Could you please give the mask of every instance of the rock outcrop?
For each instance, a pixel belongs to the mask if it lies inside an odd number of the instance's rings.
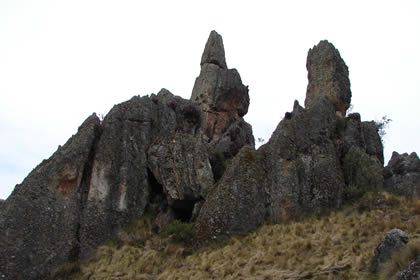
[[[178,97],[163,89],[156,95],[142,97],[136,96],[126,102],[114,106],[101,123],[95,114],[88,118],[73,137],[50,158],[39,165],[0,207],[0,271],[10,279],[34,279],[47,278],[54,267],[65,262],[78,260],[85,261],[101,243],[115,237],[120,229],[147,211],[156,214],[156,230],[176,219],[187,221],[194,220],[200,211],[200,207],[213,189],[215,165],[224,166],[228,158],[232,158],[246,144],[254,145],[251,126],[241,118],[247,113],[249,102],[248,89],[242,84],[238,71],[227,69],[221,36],[212,31],[202,58],[202,71],[193,94],[203,96],[202,101],[209,102],[209,107],[198,100],[191,101]],[[223,174],[225,168],[218,168],[218,174]]]
[[[401,154],[394,151],[390,160],[384,170],[385,188],[388,191],[399,195],[412,196],[420,196],[420,160],[416,153],[414,152],[409,155],[407,153]]]
[[[248,111],[249,101],[248,87],[242,84],[241,77],[236,69],[228,69],[226,63],[223,42],[221,36],[213,30],[210,35],[203,54],[201,62],[201,71],[195,82],[191,96],[191,100],[198,103],[203,113],[202,125],[204,134],[207,138],[209,144],[210,158],[212,165],[217,165],[234,156],[242,146],[247,145],[254,146],[254,139],[251,126],[242,118]],[[222,175],[223,169],[215,174],[216,180]]]
[[[196,232],[192,242],[199,246],[213,240],[224,239],[234,234],[244,233],[255,229],[264,222],[281,223],[303,215],[321,213],[338,207],[349,199],[366,191],[383,187],[383,149],[374,122],[361,122],[359,113],[344,117],[351,98],[347,67],[332,44],[324,41],[309,51],[307,63],[309,82],[304,108],[296,101],[291,112],[286,113],[268,142],[256,151],[251,127],[242,117],[248,112],[249,102],[248,86],[243,85],[238,71],[227,67],[222,38],[214,30],[210,35],[201,60],[201,71],[195,83],[190,100],[175,96],[163,88],[157,95],[138,97],[114,106],[102,122],[94,115],[89,117],[74,136],[49,159],[41,163],[24,181],[0,207],[0,271],[10,279],[47,279],[54,267],[69,261],[86,261],[100,244],[117,236],[120,229],[147,212],[155,214],[154,229],[158,231],[176,219],[195,223]]]
[[[8,279],[38,279],[47,278],[49,271],[58,264],[77,259],[80,249],[80,227],[83,209],[83,200],[85,200],[92,159],[101,130],[100,123],[96,115],[91,115],[79,128],[78,133],[71,138],[64,146],[59,148],[49,159],[45,160],[32,171],[25,179],[22,184],[16,186],[14,191],[6,201],[3,217],[0,223],[0,274],[6,275]]]
[[[335,110],[341,114],[341,116],[345,116],[346,112],[350,105],[351,98],[350,83],[348,75],[348,69],[341,57],[338,51],[332,44],[327,41],[321,41],[318,45],[309,50],[307,61],[308,79],[309,81],[306,94],[305,107],[309,108],[321,98],[327,97],[334,106]]]
[[[396,252],[407,247],[408,239],[408,235],[404,232],[399,229],[393,229],[386,233],[384,240],[379,243],[375,250],[374,256],[372,260],[371,269],[372,273],[378,271],[379,267],[386,262],[391,259],[392,255]]]
[[[347,67],[336,49],[329,42],[321,41],[319,45],[309,51],[307,63],[309,83],[304,109],[296,100],[292,112],[286,113],[274,132],[270,140],[256,151],[246,146],[231,163],[209,198],[204,203],[196,223],[197,233],[195,243],[201,244],[213,239],[223,239],[232,234],[248,231],[265,222],[280,223],[307,214],[320,213],[340,207],[342,203],[368,191],[381,188],[383,184],[382,170],[383,166],[382,144],[374,123],[361,122],[359,113],[343,118],[350,103],[351,95]]]

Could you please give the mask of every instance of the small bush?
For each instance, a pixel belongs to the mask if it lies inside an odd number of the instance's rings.
[[[160,233],[160,236],[165,238],[169,237],[172,241],[186,244],[190,241],[193,236],[194,232],[193,223],[188,223],[182,222],[179,220],[175,220],[175,221],[163,227]]]

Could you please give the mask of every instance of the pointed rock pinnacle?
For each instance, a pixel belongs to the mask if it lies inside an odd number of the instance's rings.
[[[348,69],[339,52],[332,44],[325,40],[309,50],[306,65],[308,72],[308,84],[305,103],[305,107],[309,108],[321,98],[325,95],[334,106],[336,111],[345,116],[346,112],[350,105],[351,99],[351,93]]]
[[[225,54],[222,37],[215,31],[212,31],[206,44],[204,52],[202,56],[201,63],[201,65],[208,63],[215,64],[224,69],[227,69],[227,66],[225,58]]]

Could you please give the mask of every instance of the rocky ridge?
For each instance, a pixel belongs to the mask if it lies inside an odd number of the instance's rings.
[[[31,279],[48,278],[54,267],[66,262],[87,260],[97,247],[105,241],[114,238],[120,229],[147,212],[155,214],[154,227],[156,231],[175,220],[193,222],[196,230],[192,242],[197,246],[253,230],[263,223],[281,223],[303,215],[320,213],[340,207],[343,203],[367,191],[381,189],[383,185],[383,149],[375,122],[362,122],[359,114],[345,114],[352,101],[347,67],[338,51],[330,42],[322,41],[308,52],[307,66],[309,83],[304,108],[295,100],[292,112],[287,112],[267,143],[255,151],[251,126],[242,118],[248,112],[249,100],[248,87],[243,85],[238,70],[227,68],[222,37],[212,30],[201,60],[201,71],[195,83],[190,100],[186,100],[163,89],[157,94],[142,97],[136,96],[126,102],[114,106],[101,123],[95,114],[87,118],[78,131],[64,146],[33,170],[0,207],[0,274],[10,279]]]

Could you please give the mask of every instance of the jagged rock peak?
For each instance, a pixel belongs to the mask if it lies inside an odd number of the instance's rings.
[[[309,108],[321,98],[325,95],[334,106],[336,111],[345,117],[346,111],[350,106],[351,98],[351,94],[348,68],[341,57],[339,51],[334,46],[326,40],[323,40],[316,46],[309,50],[306,65],[308,72],[308,84],[305,103],[305,107]]]
[[[208,63],[214,64],[224,69],[227,69],[227,65],[226,63],[224,47],[222,38],[217,32],[213,30],[210,34],[209,38],[206,44],[205,49],[203,53],[200,66],[201,65]]]

